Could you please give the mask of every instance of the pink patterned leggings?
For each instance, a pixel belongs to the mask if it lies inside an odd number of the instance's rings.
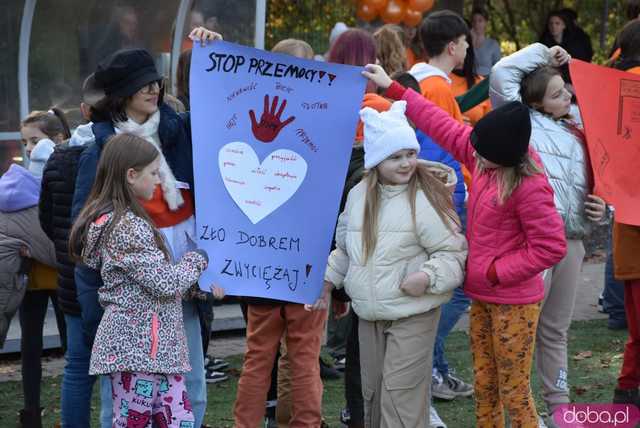
[[[147,428],[153,426],[159,428],[194,428],[194,418],[190,402],[188,398],[183,375],[175,375],[151,374],[136,372],[117,372],[110,375],[111,379],[113,399],[113,428]]]

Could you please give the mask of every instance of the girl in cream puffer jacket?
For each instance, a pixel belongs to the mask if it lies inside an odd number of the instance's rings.
[[[325,279],[339,287],[344,286],[352,301],[353,308],[359,317],[369,321],[395,320],[426,312],[450,300],[453,290],[464,281],[463,267],[466,259],[466,241],[461,234],[448,228],[443,222],[423,192],[416,192],[416,207],[415,230],[406,184],[394,185],[378,185],[380,204],[378,213],[377,244],[369,258],[365,260],[363,250],[363,214],[366,202],[368,178],[360,182],[349,194],[345,208],[339,219],[336,234],[337,249],[330,256]],[[407,275],[419,271],[425,272],[431,279],[428,293],[418,297],[408,295],[401,290],[400,285]],[[452,191],[456,182],[455,172],[444,164],[420,160],[417,163],[442,178],[445,185]]]
[[[326,272],[324,293],[314,307],[320,308],[324,305],[332,288],[344,286],[359,317],[359,340],[365,427],[424,426],[428,423],[427,414],[431,377],[431,362],[441,305],[450,299],[453,290],[462,283],[467,250],[466,241],[460,232],[459,221],[453,208],[452,193],[456,180],[454,170],[443,165],[416,159],[420,148],[414,131],[409,125],[404,114],[406,102],[397,102],[386,112],[379,113],[369,108],[362,109],[361,115],[365,128],[365,178],[349,192],[344,212],[340,215],[336,233],[336,248],[330,255]]]

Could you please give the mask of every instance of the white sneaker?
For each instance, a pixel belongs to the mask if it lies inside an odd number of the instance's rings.
[[[447,426],[442,420],[439,416],[435,408],[431,403],[429,406],[429,412],[430,428],[447,428]]]
[[[538,428],[549,428],[544,419],[542,416],[539,416],[538,419]]]

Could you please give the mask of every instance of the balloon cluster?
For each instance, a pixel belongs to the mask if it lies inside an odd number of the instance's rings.
[[[434,4],[434,0],[359,0],[357,10],[357,15],[360,19],[368,22],[373,20],[379,16],[384,23],[398,24],[403,23],[410,27],[415,27],[421,22],[423,13],[431,9]]]

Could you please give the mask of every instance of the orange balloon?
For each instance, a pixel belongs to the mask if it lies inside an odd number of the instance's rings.
[[[372,9],[378,12],[384,9],[387,4],[387,0],[361,0],[361,3],[366,4]]]
[[[409,0],[408,3],[408,8],[422,13],[427,11],[431,9],[432,8],[434,4],[434,0]]]
[[[405,12],[405,15],[403,20],[404,24],[410,27],[414,27],[420,24],[422,20],[422,13],[416,10],[410,9],[412,8],[407,8]]]
[[[404,2],[400,0],[389,0],[386,7],[380,14],[383,22],[393,24],[398,24],[402,22],[405,15],[406,6]]]
[[[357,12],[357,17],[362,20],[368,22],[374,20],[378,14],[378,11],[372,8],[366,3],[363,2],[358,5]]]

